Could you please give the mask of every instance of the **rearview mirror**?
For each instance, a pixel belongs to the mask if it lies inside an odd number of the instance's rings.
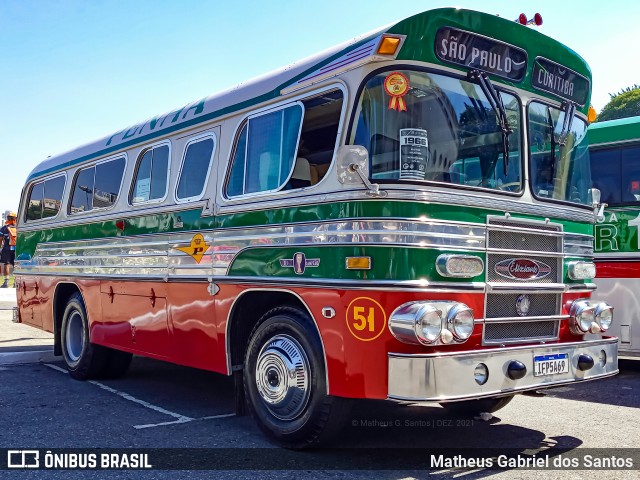
[[[337,170],[338,180],[344,184],[355,184],[362,183],[361,177],[358,173],[358,169],[366,179],[369,175],[368,159],[368,152],[365,147],[357,145],[344,145],[339,148],[337,154]]]

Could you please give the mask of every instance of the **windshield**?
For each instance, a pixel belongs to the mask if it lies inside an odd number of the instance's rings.
[[[537,198],[559,200],[588,205],[592,204],[588,195],[591,184],[591,175],[588,148],[588,142],[586,137],[587,123],[575,116],[568,131],[565,124],[565,112],[556,107],[553,107],[532,101],[529,107],[528,113],[531,156],[531,185],[533,193]]]
[[[359,99],[356,125],[350,143],[367,147],[370,158],[370,174],[373,179],[385,179],[411,182],[431,181],[516,192],[522,190],[522,180],[520,146],[520,113],[518,100],[512,95],[500,91],[510,129],[508,163],[504,163],[504,134],[497,120],[496,114],[479,85],[463,79],[409,70],[398,70],[379,74],[368,80]]]

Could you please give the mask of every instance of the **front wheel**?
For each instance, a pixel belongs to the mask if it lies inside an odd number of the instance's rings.
[[[89,336],[89,323],[84,302],[80,293],[75,293],[68,300],[63,316],[61,328],[61,344],[63,357],[69,374],[75,379],[83,380],[99,376],[103,370],[107,359],[107,350],[99,345],[91,344]]]
[[[244,387],[252,415],[265,433],[279,444],[288,448],[303,448],[323,442],[336,433],[348,413],[345,400],[327,395],[326,375],[320,338],[309,316],[297,309],[282,307],[270,311],[262,317],[252,334],[244,360]]]

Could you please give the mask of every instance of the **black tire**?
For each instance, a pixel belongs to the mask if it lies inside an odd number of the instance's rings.
[[[127,372],[130,366],[133,356],[131,353],[109,348],[106,348],[107,352],[105,364],[101,373],[100,374],[101,378],[114,379],[121,377]]]
[[[509,396],[465,401],[440,404],[450,413],[463,416],[475,416],[485,412],[488,413],[493,413],[503,408],[512,401],[515,395],[511,395]]]
[[[107,348],[92,344],[89,337],[89,324],[84,303],[80,293],[76,292],[68,300],[63,316],[61,328],[61,344],[63,357],[70,376],[79,380],[84,380],[97,377],[102,373],[107,357]]]
[[[279,307],[266,313],[253,330],[244,359],[244,388],[250,412],[263,432],[279,445],[287,448],[300,449],[323,443],[338,432],[349,412],[349,400],[327,395],[326,375],[321,342],[313,323],[307,314],[293,308]],[[295,385],[291,385],[285,372],[295,373]]]

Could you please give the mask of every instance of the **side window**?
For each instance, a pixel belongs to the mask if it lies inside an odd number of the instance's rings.
[[[590,159],[593,183],[593,187],[597,188],[601,191],[601,195],[602,202],[612,205],[621,204],[621,187],[622,183],[620,159],[620,149],[608,149],[606,150],[596,150],[590,152]]]
[[[134,204],[163,199],[166,195],[169,158],[169,145],[162,145],[157,147],[146,150],[139,159],[135,175],[130,202]]]
[[[84,212],[92,209],[92,203],[94,187],[95,166],[79,170],[75,180],[72,197],[70,205],[70,213],[73,214]]]
[[[44,186],[42,206],[42,218],[55,217],[60,210],[61,206],[66,177],[60,176],[55,178],[44,181]]]
[[[203,192],[210,167],[215,145],[214,139],[211,137],[191,142],[187,145],[176,193],[177,199],[184,200],[194,198],[199,198]]]
[[[76,176],[73,189],[70,208],[70,213],[73,214],[88,211],[94,208],[104,208],[112,206],[116,202],[124,173],[125,161],[124,156],[116,159],[105,162],[80,170]]]
[[[253,193],[272,191],[279,189],[285,184],[290,176],[293,167],[300,131],[303,112],[302,104],[295,104],[276,111],[250,118],[241,133],[238,139],[231,169],[230,180],[227,190],[228,196],[236,196]]]
[[[305,112],[295,165],[290,179],[285,188],[299,188],[317,184],[325,175],[331,163],[336,145],[343,104],[343,94],[341,90],[332,90],[303,100]]]
[[[40,182],[33,185],[30,193],[27,207],[26,216],[26,221],[33,220],[37,220],[42,218],[42,213],[44,186],[44,182]]]

